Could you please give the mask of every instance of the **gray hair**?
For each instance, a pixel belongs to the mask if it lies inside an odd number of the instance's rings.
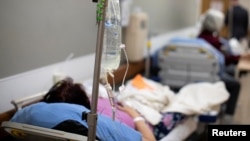
[[[207,30],[211,32],[220,32],[218,31],[222,28],[224,21],[224,14],[220,11],[213,9],[211,9],[207,11],[203,20],[202,24],[202,28],[203,30]]]

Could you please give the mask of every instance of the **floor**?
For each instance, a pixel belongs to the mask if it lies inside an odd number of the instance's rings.
[[[240,95],[238,100],[238,104],[237,104],[235,116],[233,118],[233,124],[250,124],[250,92],[250,73],[247,74],[242,76],[239,81],[241,82],[241,88]]]

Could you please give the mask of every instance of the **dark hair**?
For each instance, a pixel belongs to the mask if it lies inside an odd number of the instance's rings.
[[[77,104],[84,106],[89,109],[90,109],[90,101],[86,93],[82,84],[74,83],[73,84],[73,79],[69,77],[66,78],[57,82],[57,83],[53,85],[44,97],[42,101],[45,102],[49,103],[62,102],[68,103]]]

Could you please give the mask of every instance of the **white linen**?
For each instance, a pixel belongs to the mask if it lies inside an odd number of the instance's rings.
[[[180,89],[179,93],[176,96],[174,101],[170,104],[164,108],[163,112],[178,112],[183,113],[187,115],[202,114],[214,110],[214,108],[228,100],[229,96],[229,92],[226,90],[224,82],[220,81],[213,83],[205,82],[195,83],[189,84]]]
[[[125,105],[131,106],[137,110],[150,124],[155,125],[161,121],[162,115],[161,113],[170,112],[178,112],[182,113],[186,115],[198,115],[206,113],[213,111],[218,111],[218,107],[223,103],[227,101],[229,97],[229,94],[225,87],[224,82],[220,81],[214,83],[206,82],[202,82],[189,84],[180,89],[180,91],[176,94],[171,90],[169,86],[163,85],[160,83],[143,77],[143,81],[150,87],[138,88],[131,83],[133,79],[127,82],[122,91],[114,93],[117,97],[117,101]],[[92,81],[86,81],[82,84],[84,84],[86,90],[89,96],[91,96],[92,90]],[[106,90],[104,86],[100,84],[99,91],[99,97],[108,97]]]
[[[220,81],[214,83],[206,82],[202,82],[189,84],[180,89],[180,91],[176,94],[166,85],[162,85],[159,83],[148,79],[143,77],[144,82],[148,85],[153,89],[146,88],[140,89],[132,85],[131,80],[125,85],[125,89],[118,95],[117,100],[122,103],[130,106],[136,109],[147,121],[153,125],[156,125],[161,119],[161,113],[170,112],[178,112],[182,113],[186,115],[197,115],[206,113],[217,110],[220,105],[228,100],[229,94],[225,87],[224,82]]]
[[[129,105],[130,106],[136,109],[147,121],[153,125],[155,125],[159,122],[160,122],[162,116],[160,112],[164,107],[166,107],[174,96],[175,95],[173,91],[171,91],[169,87],[145,78],[142,79],[153,89],[146,88],[140,89],[139,89],[132,85],[132,82],[130,81],[126,84],[124,90],[119,93],[121,94],[118,94],[117,100],[123,104]]]

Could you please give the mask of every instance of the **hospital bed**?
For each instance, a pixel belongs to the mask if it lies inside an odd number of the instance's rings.
[[[40,141],[87,141],[87,137],[77,134],[61,131],[53,129],[45,128],[31,125],[19,123],[8,121],[3,121],[1,125],[1,129],[2,127],[6,132],[12,136],[14,141],[18,140],[23,141],[35,141],[33,140]],[[175,141],[184,139],[191,135],[196,129],[197,127],[197,121],[192,118],[189,118],[180,125],[176,126],[176,128],[168,135],[161,140],[162,141],[166,141],[176,139]],[[15,100],[12,100],[11,102],[15,108],[15,110],[20,110],[26,106],[30,104],[35,103],[41,100],[45,94],[47,92],[41,92],[41,93]],[[179,134],[180,132],[184,133],[180,136]]]
[[[31,125],[19,123],[8,121],[3,121],[1,125],[1,129],[2,127],[7,133],[13,137],[13,140],[17,140],[32,141],[36,140],[37,141],[45,141],[43,140],[50,141],[87,141],[87,137],[72,133],[61,131],[53,129],[45,128]],[[197,121],[192,118],[189,118],[189,119],[183,122],[183,124],[177,126],[172,130],[174,131],[170,133],[164,138],[160,141],[167,141],[170,139],[178,139],[182,140],[188,137],[189,136],[196,130],[197,126]],[[19,110],[30,104],[35,103],[41,100],[45,94],[45,92],[42,92],[37,94],[23,98],[11,101],[15,108],[15,110]],[[180,132],[184,133],[180,137]]]
[[[7,132],[15,138],[15,140],[28,141],[87,141],[87,137],[85,136],[80,135],[66,132],[62,131],[56,130],[40,127],[30,125],[26,124],[16,123],[17,122],[4,121],[1,126]]]
[[[62,131],[51,129],[40,127],[24,124],[11,122],[9,121],[4,121],[1,126],[7,132],[12,136],[17,139],[22,140],[44,140],[48,141],[53,140],[72,140],[76,141],[80,140],[83,141],[87,140],[87,136],[82,136],[78,134],[75,134]],[[207,119],[201,119],[201,116],[191,116],[188,120],[184,120],[182,124],[177,125],[168,135],[164,137],[161,141],[167,141],[170,139],[177,139],[184,140],[194,133],[197,129],[198,124],[200,121],[208,123],[211,122],[215,122],[214,118],[216,118],[217,114],[210,116],[206,115],[211,113],[207,113],[202,116],[206,118]],[[31,96],[16,100],[11,101],[15,108],[15,110],[19,110],[28,105],[31,103],[34,103],[39,101],[42,99],[46,92],[42,92]],[[87,85],[89,81],[85,81],[84,85],[87,91]],[[100,85],[100,89],[99,93],[103,92],[105,91],[101,91],[102,85]],[[103,94],[98,94],[101,95],[105,95]],[[176,140],[174,141],[178,141],[180,140]],[[212,116],[212,121],[211,119]]]
[[[157,64],[160,70],[158,74],[160,79],[162,83],[174,87],[181,87],[187,84],[195,82],[215,82],[220,80],[219,75],[223,68],[224,62],[222,54],[221,54],[205,41],[203,39],[189,38],[174,38],[169,41],[166,45],[156,52],[156,56]]]
[[[35,141],[33,140],[40,141],[87,141],[87,137],[82,135],[52,129],[35,126],[26,124],[18,123],[9,121],[6,121],[2,122],[1,127],[15,139],[13,140],[30,141]],[[45,94],[45,92],[42,92],[37,94],[20,99],[11,101],[15,108],[15,110],[19,110],[28,105],[36,102],[41,100]]]
[[[14,137],[14,141],[18,140],[23,141],[35,141],[33,140],[40,141],[87,141],[87,137],[76,134],[46,128],[40,127],[24,124],[6,121],[4,121],[1,126],[7,132],[12,136]],[[165,141],[174,140],[176,141],[184,139],[189,136],[190,136],[190,133],[194,132],[197,127],[196,123],[192,120],[190,119],[188,120],[182,124],[176,127],[177,130],[174,130],[167,136],[160,140]],[[182,135],[178,134],[181,132],[185,133]]]

